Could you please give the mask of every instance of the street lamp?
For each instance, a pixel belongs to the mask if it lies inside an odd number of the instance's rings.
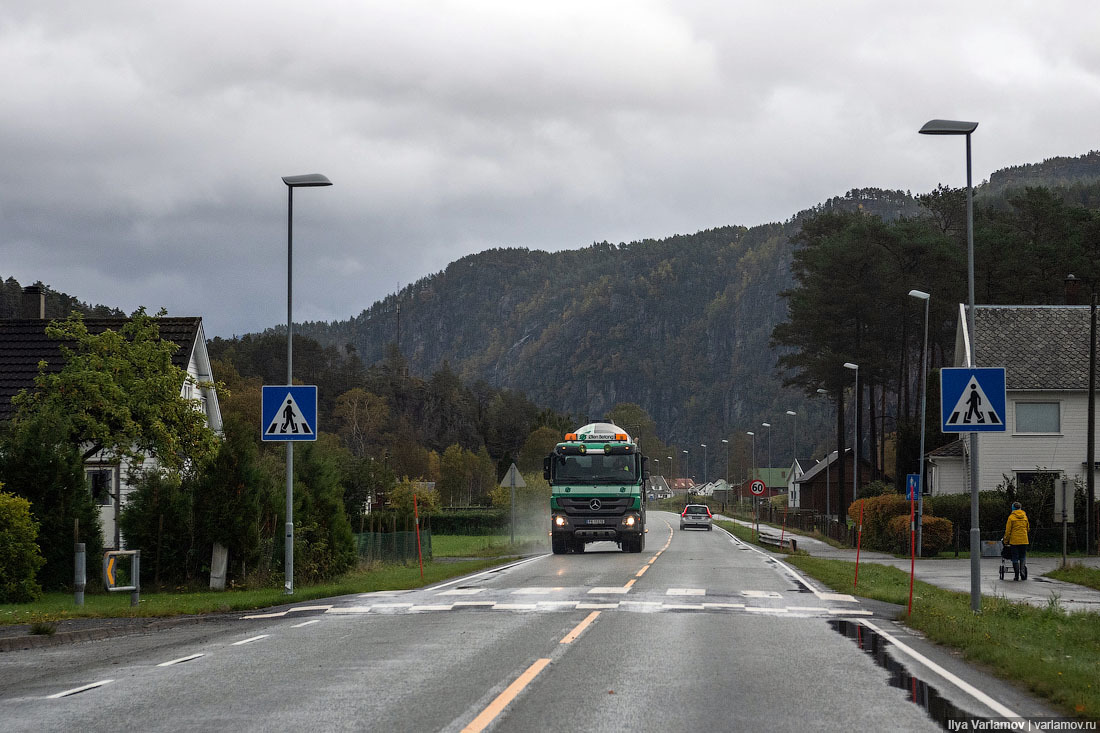
[[[974,269],[972,166],[971,153],[971,135],[978,126],[977,122],[935,119],[928,122],[919,130],[920,134],[937,135],[964,135],[966,140],[967,196],[968,305],[968,329],[970,348],[967,354],[967,367],[974,367],[976,363],[975,302]],[[976,432],[970,432],[971,518],[970,545],[971,564],[971,610],[979,613],[981,609],[980,574],[980,544],[978,466],[978,441]]]
[[[830,469],[829,458],[830,452],[827,447],[825,456],[826,466],[826,477],[827,481],[826,486],[826,517],[830,517],[830,495],[831,491],[830,482]],[[827,396],[829,391],[823,388],[818,388],[816,393]]]
[[[669,464],[669,469],[671,477],[675,481],[676,477],[674,465],[674,459],[671,455],[667,457]]]
[[[689,451],[685,449],[681,451],[685,456],[685,467],[686,465],[685,477],[690,478],[691,473],[690,466],[690,456]]]
[[[920,419],[921,423],[919,479],[918,484],[918,505],[916,535],[916,555],[920,557],[922,548],[923,502],[923,494],[925,490],[925,458],[924,453],[925,447],[927,374],[928,325],[929,317],[930,293],[914,289],[909,291],[910,296],[924,301],[924,337],[922,349],[920,378],[921,382],[921,410]]]
[[[293,385],[292,368],[292,312],[293,192],[296,187],[316,187],[333,185],[328,178],[320,174],[307,174],[281,178],[288,189],[288,241],[287,320],[287,386]],[[284,594],[293,595],[294,535],[293,512],[293,441],[288,441],[286,445],[286,499],[285,550],[285,571]]]
[[[764,422],[760,425],[763,427],[768,428],[768,465],[767,467],[770,471],[773,467],[772,463],[771,440],[771,424],[767,422]]]
[[[860,419],[859,398],[858,364],[848,362],[844,362],[844,367],[855,371],[855,377],[854,400],[855,412],[854,427],[855,439],[853,447],[853,457],[854,461],[853,470],[853,504],[857,499],[858,490],[859,460],[859,423]]]
[[[725,478],[727,485],[729,484],[729,439],[722,439],[721,441],[725,446],[726,459]]]
[[[708,483],[707,460],[707,444],[699,444],[704,450],[704,484]]]
[[[755,433],[751,431],[747,431],[746,434],[752,437],[752,472],[751,479],[754,480],[756,479],[756,470],[755,447]]]

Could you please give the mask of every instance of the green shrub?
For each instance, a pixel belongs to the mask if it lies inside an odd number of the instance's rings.
[[[880,496],[858,500],[849,507],[849,516],[855,522],[859,523],[861,506],[863,507],[863,530],[862,543],[866,548],[891,552],[893,544],[889,524],[894,517],[901,516],[909,517],[909,503],[904,497],[897,494],[885,494]]]
[[[951,521],[943,517],[937,517],[926,514],[923,517],[921,535],[921,551],[922,557],[929,557],[934,556],[948,549],[953,544],[954,527]]]
[[[0,603],[20,603],[33,601],[41,597],[42,591],[36,580],[36,574],[45,561],[36,543],[38,527],[31,514],[30,504],[27,500],[5,492],[0,492]]]
[[[508,528],[509,512],[505,509],[466,510],[453,511],[441,510],[432,513],[429,520],[433,535],[477,535],[481,536],[498,534]],[[549,517],[549,502],[546,502],[546,513]]]

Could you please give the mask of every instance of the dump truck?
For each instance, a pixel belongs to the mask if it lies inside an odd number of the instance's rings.
[[[615,541],[624,552],[642,552],[645,544],[646,522],[645,485],[648,478],[647,460],[624,429],[610,423],[590,423],[567,435],[544,460],[544,475],[551,487],[551,546],[554,554],[583,553],[588,542]]]

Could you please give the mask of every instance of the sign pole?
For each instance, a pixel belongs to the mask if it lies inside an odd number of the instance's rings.
[[[865,505],[865,501],[860,501],[860,517],[857,529],[857,551],[855,573],[853,587],[858,587],[858,576],[861,541],[863,521],[863,514]]]
[[[419,519],[418,514],[417,497],[415,493],[413,496],[414,502],[414,513],[417,538],[418,556],[421,580],[423,580],[423,563],[421,543]]]

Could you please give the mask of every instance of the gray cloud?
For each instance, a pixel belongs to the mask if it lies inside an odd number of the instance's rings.
[[[919,138],[915,129],[932,116],[980,120],[974,143],[975,176],[980,180],[999,167],[1096,149],[1095,120],[1100,118],[1100,52],[1093,38],[1100,9],[1083,3],[929,2],[916,9],[877,2],[720,3],[716,2],[410,2],[218,3],[40,2],[0,10],[0,58],[5,115],[0,118],[0,276],[43,281],[85,299],[131,309],[139,305],[204,316],[210,334],[229,335],[276,325],[285,319],[285,192],[280,176],[319,171],[333,179],[334,188],[299,191],[295,199],[295,315],[301,319],[349,318],[382,296],[466,254],[497,245],[555,249],[777,220],[858,185],[927,191],[939,182],[962,185],[962,141]]]

